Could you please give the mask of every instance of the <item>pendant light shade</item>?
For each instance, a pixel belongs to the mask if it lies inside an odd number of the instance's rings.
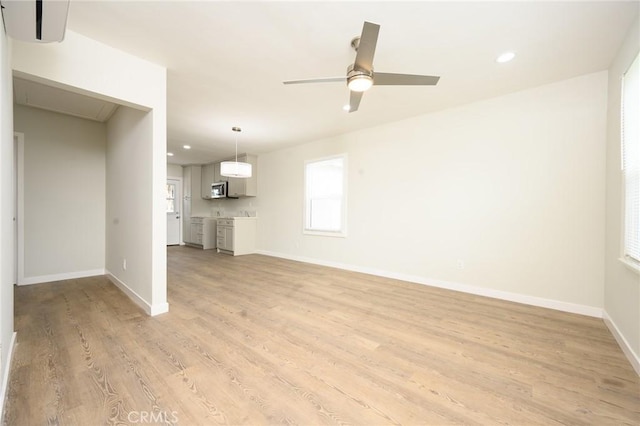
[[[232,129],[236,134],[235,144],[235,148],[236,152],[235,161],[227,161],[221,162],[220,169],[220,174],[225,177],[242,178],[250,178],[252,175],[252,164],[243,162],[238,162],[237,145],[237,136],[241,129],[240,127],[233,127]]]
[[[225,161],[221,163],[220,170],[221,176],[240,178],[248,178],[252,176],[252,165],[248,163],[233,161]]]

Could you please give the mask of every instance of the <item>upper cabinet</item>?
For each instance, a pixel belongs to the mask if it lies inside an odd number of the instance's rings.
[[[201,198],[206,200],[211,199],[211,184],[218,182],[229,182],[228,187],[228,197],[234,198],[245,197],[250,197],[257,196],[257,156],[248,154],[238,155],[238,162],[246,162],[252,164],[252,176],[249,178],[232,178],[220,175],[220,162],[213,163],[202,165],[201,170]],[[228,160],[229,161],[235,161],[235,157]]]
[[[220,162],[216,162],[218,163],[214,163],[214,182],[226,182],[228,181],[228,177],[224,176],[221,175],[221,167]]]
[[[216,182],[215,177],[215,166],[217,165],[219,169],[219,164],[211,163],[202,166],[201,183],[201,198],[206,199],[211,199],[211,189],[212,183]]]
[[[189,231],[190,227],[190,218],[193,216],[209,216],[210,206],[201,197],[202,166],[198,165],[190,165],[188,166],[183,166],[183,212],[182,216],[184,220],[183,224],[184,234],[184,241],[188,242]]]
[[[257,159],[256,155],[244,154],[238,156],[238,161],[252,164],[252,176],[249,178],[228,178],[229,185],[228,186],[228,197],[250,197],[257,196]]]

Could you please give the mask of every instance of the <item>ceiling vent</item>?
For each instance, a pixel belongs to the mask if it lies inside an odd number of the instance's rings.
[[[0,0],[5,30],[7,35],[18,40],[30,42],[59,42],[64,39],[69,5],[69,0]]]

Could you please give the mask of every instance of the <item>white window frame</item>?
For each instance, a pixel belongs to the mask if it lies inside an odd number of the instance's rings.
[[[347,153],[336,155],[313,159],[314,160],[306,160],[304,164],[304,197],[303,220],[303,233],[309,235],[340,237],[346,238],[347,234],[347,188],[348,162]],[[340,229],[336,231],[328,230],[314,229],[310,228],[310,200],[307,188],[307,169],[310,164],[332,160],[341,158],[343,163],[342,186],[341,209],[340,219],[341,218]]]
[[[629,82],[626,77],[629,72],[634,72],[632,83],[637,89],[640,84],[640,53],[638,53],[627,70],[622,77],[621,92],[621,169],[623,186],[622,190],[623,204],[622,215],[621,256],[620,261],[630,269],[640,274],[640,252],[637,248],[640,244],[640,232],[638,224],[640,220],[640,210],[637,205],[634,212],[633,206],[628,198],[628,184],[629,178],[633,179],[636,193],[631,196],[636,198],[636,202],[640,204],[640,182],[634,182],[640,179],[640,158],[636,158],[640,150],[640,134],[637,115],[640,110],[640,102],[634,92],[629,99],[639,102],[632,106],[632,110],[627,113],[630,117],[626,117],[627,121],[631,118],[634,127],[632,137],[625,134],[625,129],[629,131],[629,122],[625,123],[625,106],[626,102],[625,93],[630,91],[625,88],[625,82]],[[634,229],[639,235],[629,235],[629,220],[633,223]],[[632,169],[635,173],[629,176],[629,161],[627,157],[631,158]],[[629,148],[630,144],[634,144],[634,148]]]

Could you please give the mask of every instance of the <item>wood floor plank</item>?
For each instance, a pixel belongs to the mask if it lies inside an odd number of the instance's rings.
[[[151,319],[103,276],[16,288],[15,327],[18,334],[3,423],[10,425],[178,424],[191,425],[284,424],[373,424],[636,425],[640,424],[640,381],[602,320],[389,279],[258,255],[234,257],[186,247],[168,248],[168,294],[170,312]]]

